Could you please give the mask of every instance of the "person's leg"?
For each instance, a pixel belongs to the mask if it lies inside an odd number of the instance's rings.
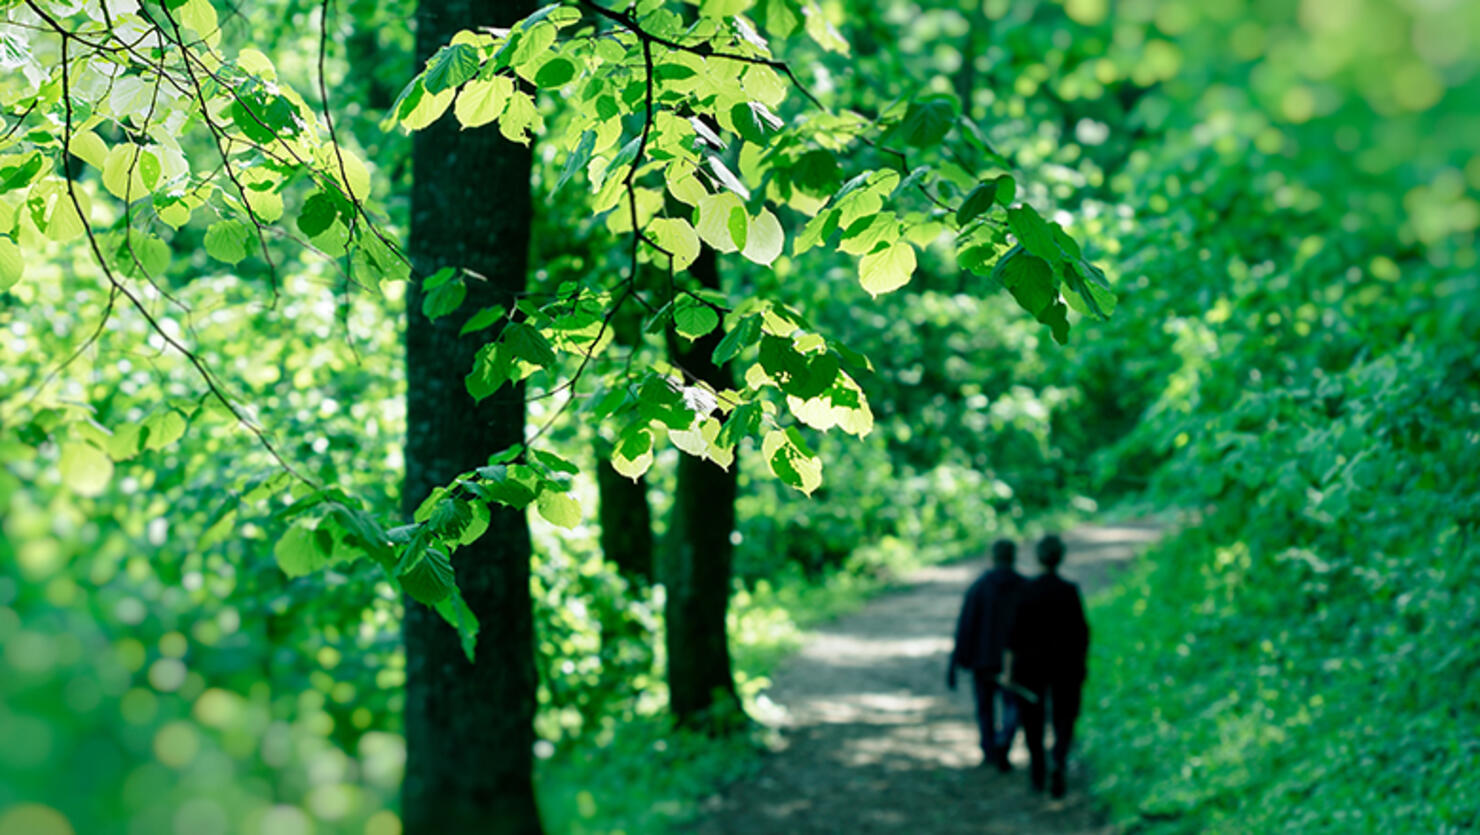
[[[1010,691],[997,686],[996,691],[999,700],[1001,723],[994,740],[997,752],[996,763],[999,770],[1005,773],[1012,769],[1008,757],[1014,737],[1018,728],[1019,718],[1018,698]]]
[[[1030,784],[1035,791],[1041,791],[1044,787],[1045,778],[1044,745],[1044,699],[1045,693],[1043,688],[1030,688],[1037,697],[1037,701],[1021,700],[1019,704],[1020,716],[1030,759]]]
[[[1073,741],[1074,729],[1081,706],[1081,684],[1077,681],[1056,683],[1054,688],[1053,723],[1055,739],[1052,755],[1053,765],[1053,783],[1052,788],[1054,796],[1061,797],[1066,793],[1066,771],[1068,754]]]
[[[985,763],[989,764],[995,762],[996,752],[994,740],[995,734],[994,695],[996,688],[991,671],[980,669],[973,669],[973,689],[976,707],[976,713],[979,729],[979,742]]]

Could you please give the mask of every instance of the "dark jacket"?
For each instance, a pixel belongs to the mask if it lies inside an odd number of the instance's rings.
[[[1086,674],[1089,631],[1078,586],[1049,572],[1027,581],[1019,595],[1006,645],[1013,653],[1013,677],[1024,684],[1055,682],[1082,682]]]
[[[1002,657],[1012,619],[1013,602],[1026,580],[1011,567],[998,567],[983,573],[966,592],[956,628],[955,645],[952,655],[952,664],[958,667],[996,671],[1002,668]]]

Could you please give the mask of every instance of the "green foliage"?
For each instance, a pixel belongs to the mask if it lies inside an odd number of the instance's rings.
[[[403,660],[396,648],[404,595],[435,606],[474,657],[479,625],[450,581],[462,549],[489,531],[491,503],[531,510],[543,803],[553,831],[658,831],[689,816],[714,783],[747,773],[750,747],[680,737],[662,723],[660,592],[628,585],[596,552],[590,450],[600,434],[619,473],[648,476],[657,519],[666,508],[677,454],[740,468],[733,641],[741,693],[752,699],[809,620],[849,606],[914,562],[968,555],[1046,512],[1124,496],[1189,509],[1195,522],[1098,607],[1086,742],[1100,794],[1127,827],[1170,830],[1447,831],[1476,826],[1474,665],[1474,400],[1476,169],[1474,4],[1252,6],[1241,4],[703,2],[549,6],[505,32],[463,32],[407,83],[410,32],[398,4],[246,5],[219,16],[205,0],[124,9],[35,0],[0,15],[0,640],[0,830],[44,803],[84,831],[209,831],[222,820],[270,830],[394,832]],[[537,146],[531,292],[505,306],[464,309],[469,270],[420,274],[400,256],[407,135],[422,129],[441,119]],[[469,468],[403,520],[396,495],[404,429],[396,336],[407,281],[422,282],[422,314],[485,344],[466,375],[469,403],[525,393],[535,425],[529,442]],[[711,358],[735,370],[736,390],[715,391],[664,359],[667,338],[720,337]],[[703,289],[687,272],[717,252],[724,290]]]

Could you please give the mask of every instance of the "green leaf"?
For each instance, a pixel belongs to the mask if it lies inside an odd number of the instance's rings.
[[[579,467],[572,462],[554,453],[544,450],[530,450],[531,456],[552,471],[576,476],[580,472]]]
[[[746,219],[746,230],[742,236],[736,238],[737,244],[743,237],[742,256],[751,261],[769,267],[783,251],[785,236],[779,221],[769,209],[762,208],[756,217]],[[732,236],[735,229],[733,222],[735,217],[732,213]]]
[[[925,147],[939,144],[949,132],[959,113],[959,106],[954,96],[946,94],[934,94],[919,98],[909,104],[905,117],[890,131],[890,137],[913,147]]]
[[[825,353],[809,355],[805,375],[796,375],[781,385],[782,392],[806,400],[816,397],[832,386],[840,368],[840,363],[837,354]]]
[[[762,442],[762,454],[774,474],[784,483],[809,495],[821,484],[821,461],[805,448],[805,444],[799,444],[800,435],[792,428],[785,432],[775,431],[768,432]]]
[[[475,662],[476,644],[480,626],[478,620],[457,590],[453,589],[445,598],[435,604],[435,611],[458,632],[460,644],[469,662]]]
[[[321,569],[329,563],[328,555],[322,550],[312,529],[299,524],[290,525],[274,546],[274,556],[281,570],[289,577],[300,577]]]
[[[1094,316],[1102,320],[1107,320],[1114,309],[1116,302],[1115,294],[1111,291],[1087,280],[1081,266],[1082,262],[1075,261],[1065,264],[1062,273],[1064,281],[1070,292],[1064,295],[1069,305],[1081,313]]]
[[[555,57],[543,64],[535,75],[534,84],[542,88],[558,88],[570,82],[575,76],[577,72],[577,66],[570,60],[563,57]]]
[[[107,487],[113,473],[113,463],[104,452],[89,444],[73,442],[62,444],[58,467],[62,481],[69,488],[80,495],[94,497],[101,495]]]
[[[730,109],[731,119],[737,133],[745,140],[757,145],[764,146],[785,124],[761,102],[739,102]]]
[[[436,94],[463,84],[477,74],[481,63],[479,51],[470,44],[458,43],[442,47],[429,61],[423,77],[423,85],[428,93]]]
[[[1008,175],[1001,175],[996,178],[996,196],[999,204],[1005,207],[1009,206],[1015,198],[1016,190],[1016,186],[1014,178]]]
[[[849,46],[829,20],[816,0],[806,0],[803,12],[805,32],[823,49],[845,55],[849,54]]]
[[[681,81],[693,77],[697,74],[694,68],[685,64],[673,62],[665,62],[657,65],[654,70],[654,78],[660,82],[667,81]]]
[[[737,248],[744,250],[748,244],[750,222],[749,217],[743,206],[737,206],[731,210],[726,222],[726,228],[731,239]]]
[[[804,225],[801,233],[794,238],[793,245],[793,255],[797,256],[825,241],[838,228],[841,212],[836,208],[829,208],[810,219]]]
[[[517,509],[526,508],[537,496],[532,483],[520,478],[521,473],[533,473],[526,467],[495,465],[478,468],[478,474],[486,494],[485,498]]]
[[[482,501],[472,501],[469,505],[471,515],[469,521],[463,528],[457,540],[459,545],[468,545],[480,538],[488,529],[491,519],[491,513],[487,504]]]
[[[508,56],[509,66],[518,70],[540,57],[554,44],[557,34],[556,28],[551,24],[538,20],[532,26],[527,23],[519,30],[520,37],[515,43],[512,38],[513,50]]]
[[[421,308],[423,314],[429,319],[433,320],[449,314],[457,310],[466,297],[467,289],[465,282],[460,278],[436,286],[423,297]]]
[[[511,141],[526,145],[530,143],[533,129],[539,124],[539,116],[533,100],[529,95],[516,90],[510,96],[499,124],[501,134]]]
[[[739,179],[724,163],[717,155],[709,155],[706,160],[709,167],[714,176],[726,189],[740,197],[748,199],[750,192]]]
[[[808,358],[796,350],[791,339],[766,334],[761,337],[759,361],[764,371],[770,376],[783,384],[790,380],[807,374]]]
[[[555,364],[556,356],[549,342],[540,331],[523,322],[512,322],[505,326],[502,343],[512,355],[527,362],[543,367],[548,367]]]
[[[478,311],[466,321],[459,331],[459,335],[463,335],[490,327],[504,317],[508,311],[501,305],[489,306]]]
[[[708,305],[696,304],[681,307],[674,313],[674,325],[678,334],[689,340],[697,339],[713,331],[719,324],[719,318],[716,312]]]
[[[873,252],[898,240],[899,234],[899,224],[893,212],[884,211],[874,214],[864,215],[853,222],[842,234],[838,249],[843,252],[860,256]]]
[[[24,263],[20,249],[9,237],[0,236],[0,292],[7,291],[17,283],[24,273]]]
[[[1056,240],[1052,228],[1031,206],[1021,205],[1007,209],[1009,226],[1025,251],[1046,261],[1051,265],[1061,262],[1065,257]]]
[[[466,500],[450,496],[444,496],[433,507],[430,515],[427,520],[432,531],[441,538],[453,540],[457,539],[472,520],[472,509]]]
[[[724,423],[716,440],[717,445],[727,447],[738,443],[742,438],[754,435],[759,432],[763,424],[764,408],[758,400],[741,404],[734,409]]]
[[[160,450],[172,445],[184,435],[187,425],[185,418],[173,409],[167,408],[162,411],[156,412],[144,420],[143,427],[147,432],[145,448],[152,450]]]
[[[507,103],[514,90],[514,81],[507,76],[497,75],[487,79],[475,79],[468,82],[459,93],[454,106],[454,114],[460,124],[466,128],[475,128],[491,123],[503,113]]]
[[[991,275],[1011,292],[1022,308],[1037,317],[1055,301],[1058,295],[1052,266],[1041,258],[1030,254],[1019,246],[1012,249],[1000,260]]]
[[[978,275],[989,276],[994,266],[999,260],[999,251],[996,246],[989,244],[966,246],[958,252],[957,257],[958,265]]]
[[[465,377],[465,386],[470,395],[478,402],[489,396],[510,379],[513,370],[511,360],[506,351],[501,351],[498,343],[491,343],[481,347],[474,361],[474,367]]]
[[[917,264],[914,248],[906,241],[898,241],[886,249],[866,255],[860,260],[860,281],[863,288],[873,296],[892,291],[906,285],[910,280]]]
[[[834,154],[824,149],[814,149],[802,154],[793,164],[791,170],[792,181],[805,191],[817,196],[829,195],[838,188],[841,177],[841,169]]]
[[[1054,340],[1062,345],[1067,343],[1069,328],[1067,317],[1067,308],[1063,302],[1056,302],[1044,310],[1042,314],[1038,317],[1039,321],[1049,326]]]
[[[358,268],[363,268],[375,281],[400,281],[410,278],[410,265],[408,260],[374,233],[362,230],[357,242],[355,263]],[[343,224],[336,224],[332,229],[343,229]]]
[[[450,282],[459,275],[458,269],[450,266],[446,266],[441,268],[423,281],[423,290],[429,292],[438,288]]]
[[[105,447],[109,457],[115,461],[127,460],[137,454],[140,450],[140,445],[143,434],[143,428],[141,424],[133,423],[116,426],[113,435],[107,439]]]
[[[566,494],[547,490],[540,493],[536,501],[537,510],[542,517],[553,524],[566,529],[573,529],[579,525],[581,520],[581,511],[578,503]]]
[[[8,166],[0,167],[0,194],[27,186],[35,176],[40,173],[46,160],[45,156],[36,151],[24,158],[24,162]]]
[[[557,191],[565,184],[579,171],[584,169],[590,160],[595,145],[596,135],[593,130],[586,130],[582,134],[573,152],[567,157],[561,173],[553,189]]]
[[[649,223],[648,234],[656,244],[672,256],[673,260],[672,266],[675,271],[687,269],[700,254],[700,237],[686,220],[675,218],[656,218]]]
[[[997,200],[998,179],[980,184],[969,194],[956,213],[956,220],[958,227],[964,227],[973,220],[991,209]]]
[[[398,114],[402,125],[410,131],[420,131],[436,122],[453,102],[455,91],[450,88],[437,93],[421,91],[421,95],[414,95],[406,100]]]
[[[246,258],[249,252],[249,243],[252,233],[247,225],[235,220],[226,220],[217,222],[208,227],[204,240],[205,249],[210,256],[218,260],[234,265]]]
[[[756,341],[761,332],[762,322],[761,317],[753,315],[744,317],[729,330],[714,349],[711,360],[718,365],[726,363]]]
[[[699,237],[717,251],[726,253],[738,251],[744,244],[748,233],[748,216],[739,197],[732,192],[723,191],[699,198],[696,213],[697,219],[694,226]],[[737,211],[742,225],[740,235],[736,235],[732,221],[736,216]]]
[[[414,599],[426,605],[435,605],[449,597],[455,589],[455,576],[449,557],[445,551],[437,547],[429,546],[420,552],[420,556],[397,577],[402,589]]]

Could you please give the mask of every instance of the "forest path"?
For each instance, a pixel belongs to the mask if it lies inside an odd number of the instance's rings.
[[[981,768],[969,674],[963,674],[957,691],[947,691],[943,682],[957,614],[967,585],[985,568],[984,560],[927,568],[907,578],[908,588],[877,598],[858,611],[818,628],[802,649],[778,667],[766,696],[783,710],[781,748],[767,756],[756,777],[731,786],[708,801],[700,818],[680,830],[697,835],[819,835],[823,833],[941,835],[996,833],[1096,833],[1110,831],[1097,819],[1084,787],[1083,770],[1071,756],[1069,795],[1060,801],[1028,792],[1026,772],[1027,753],[1019,733],[1011,757],[1016,769],[1008,775]],[[1162,531],[1154,522],[1084,525],[1063,536],[1069,549],[1063,573],[1089,595],[1109,585],[1115,574]],[[1037,570],[1029,549],[1020,548],[1019,569]]]

